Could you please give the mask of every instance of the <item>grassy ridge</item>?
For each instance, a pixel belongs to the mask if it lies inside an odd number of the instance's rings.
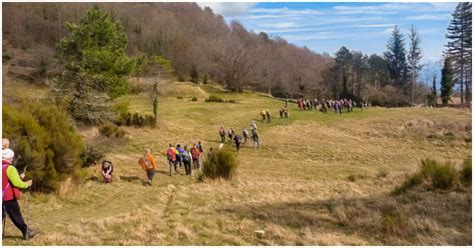
[[[265,96],[251,93],[236,94],[205,87],[205,92],[227,99],[236,99],[238,103],[206,103],[202,97],[197,102],[164,95],[159,98],[159,124],[157,128],[129,128],[129,140],[93,138],[98,145],[113,148],[107,157],[115,163],[115,182],[108,186],[91,181],[61,197],[50,195],[37,195],[30,202],[31,224],[42,233],[27,243],[20,240],[18,231],[8,222],[4,245],[235,245],[329,245],[434,244],[471,244],[471,195],[463,192],[448,194],[433,192],[414,192],[393,198],[389,193],[416,169],[422,157],[459,162],[471,153],[471,143],[463,139],[462,127],[470,127],[471,115],[467,111],[451,109],[392,109],[372,108],[366,111],[339,115],[332,113],[324,114],[314,111],[299,111],[294,104],[290,104],[290,120],[279,119],[278,110],[285,103]],[[254,119],[259,119],[259,112],[264,108],[270,108],[274,117],[271,125],[257,121],[263,146],[257,150],[245,143],[238,156],[240,164],[237,177],[231,181],[197,183],[195,178],[182,176],[168,177],[164,153],[167,143],[189,144],[201,140],[206,151],[211,147],[217,147],[219,139],[217,132],[220,126],[233,127],[238,133]],[[146,146],[152,148],[158,163],[153,187],[143,187],[142,182],[146,178],[136,161]],[[151,113],[151,101],[148,95],[130,96],[132,112]],[[442,124],[425,127],[420,124],[408,126],[408,122],[420,119]],[[442,133],[431,137],[430,132],[441,133],[443,128],[452,132],[454,138],[445,139]],[[261,240],[256,237],[253,231],[262,229],[267,231]],[[348,180],[352,175],[355,180]]]

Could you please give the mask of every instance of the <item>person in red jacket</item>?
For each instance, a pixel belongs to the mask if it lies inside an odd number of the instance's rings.
[[[4,221],[7,214],[14,224],[22,233],[25,240],[27,240],[35,236],[36,232],[30,228],[25,223],[21,213],[20,207],[18,203],[18,198],[19,200],[21,194],[19,189],[26,189],[32,185],[32,180],[29,180],[23,183],[24,173],[20,176],[16,168],[12,164],[14,153],[11,149],[7,148],[2,149],[2,216]]]

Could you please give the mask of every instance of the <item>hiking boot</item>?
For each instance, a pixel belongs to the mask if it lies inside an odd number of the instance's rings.
[[[35,231],[31,229],[30,229],[23,235],[23,239],[26,240],[28,240],[32,238],[36,235],[36,231]]]

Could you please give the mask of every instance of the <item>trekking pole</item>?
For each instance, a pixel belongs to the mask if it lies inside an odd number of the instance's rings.
[[[3,221],[2,219],[3,223],[3,227],[2,238],[3,239],[5,235],[5,231],[6,221],[7,214],[5,210],[3,204],[2,207],[3,215],[2,213]]]
[[[28,188],[27,192],[26,203],[26,222],[27,228],[25,238],[25,240],[29,240],[29,201],[30,195],[30,191]]]
[[[27,228],[25,238],[25,240],[29,240],[29,207],[30,189],[31,186],[27,188],[27,194],[25,206],[26,210],[26,224]],[[28,165],[26,165],[22,173],[24,175],[28,167]]]

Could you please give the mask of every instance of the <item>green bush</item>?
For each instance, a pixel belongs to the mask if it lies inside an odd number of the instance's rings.
[[[112,123],[109,123],[102,125],[99,129],[100,134],[107,137],[113,137],[120,138],[125,137],[128,133],[124,129],[119,127]]]
[[[464,160],[462,168],[460,172],[460,176],[459,176],[462,183],[467,186],[471,186],[472,184],[472,160],[473,159],[469,158],[465,160]]]
[[[153,63],[157,63],[161,65],[165,70],[172,71],[173,69],[173,68],[172,64],[170,60],[162,56],[158,56],[154,55],[156,56],[151,56],[149,61]]]
[[[426,179],[431,179],[433,184],[434,188],[444,189],[448,189],[455,185],[456,179],[456,171],[454,167],[449,163],[443,164],[445,165],[441,165],[436,161],[427,159],[422,161],[422,169],[421,171],[425,178]]]
[[[452,164],[448,162],[443,165],[438,162],[434,160],[427,159],[421,161],[421,170],[407,179],[403,184],[395,188],[392,194],[397,195],[404,193],[408,190],[427,181],[431,182],[433,189],[448,189],[454,187],[458,182],[458,173]],[[465,176],[470,178],[470,166],[466,165],[471,163],[465,161],[464,164],[465,167],[459,172],[461,180],[465,180],[463,178],[464,173],[469,174]],[[462,172],[465,170],[467,172]]]
[[[206,178],[214,179],[218,178],[231,179],[234,175],[236,171],[237,167],[237,161],[235,156],[232,152],[225,150],[219,150],[221,151],[216,151],[204,162],[203,167],[203,173]]]
[[[198,98],[196,97],[192,97],[192,101],[198,101]]]
[[[96,165],[96,163],[104,157],[103,153],[91,146],[87,146],[84,152],[81,156],[81,160],[83,161],[82,166],[83,167],[89,167],[95,165]]]
[[[81,138],[76,132],[67,113],[56,106],[39,102],[35,102],[18,101],[13,105],[3,104],[3,137],[10,139],[11,147],[14,150],[17,157],[16,166],[21,170],[28,165],[28,171],[27,175],[34,180],[33,189],[48,192],[57,190],[60,180],[72,175],[79,169],[82,164],[81,156],[84,151],[84,145]]]
[[[396,187],[394,191],[392,193],[395,195],[399,195],[414,187],[423,183],[424,179],[424,177],[422,173],[417,173],[413,175],[406,180],[404,182],[401,186]]]
[[[206,98],[205,101],[206,102],[223,102],[225,101],[221,98],[217,96],[213,95],[212,95],[210,96],[208,97],[210,98]]]

